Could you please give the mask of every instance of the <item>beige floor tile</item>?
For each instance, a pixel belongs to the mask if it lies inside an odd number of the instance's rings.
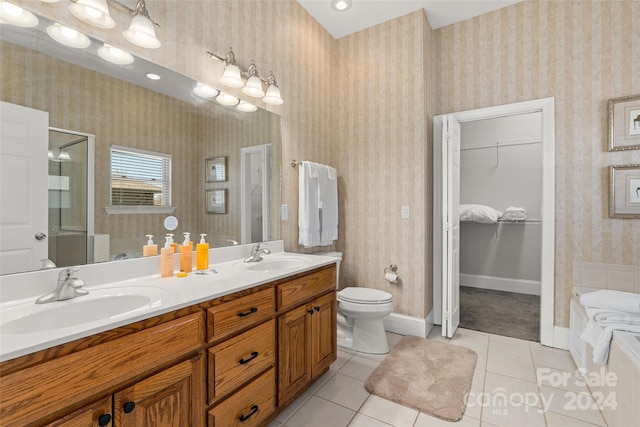
[[[306,391],[296,399],[283,410],[274,420],[284,424],[303,404],[311,398],[312,394]]]
[[[486,395],[486,401],[483,407],[482,416],[482,425],[490,424],[501,427],[545,427],[545,420],[543,411],[539,408],[509,401],[503,397],[497,396]]]
[[[484,399],[484,392],[476,391],[472,389],[469,394],[466,407],[463,416],[480,420],[481,419]]]
[[[307,390],[310,394],[314,394],[328,381],[336,374],[336,372],[331,370],[329,370],[326,372],[311,385]]]
[[[537,384],[519,379],[491,372],[487,372],[484,393],[495,396],[499,394],[504,395],[513,402],[524,403],[531,406],[542,408],[541,400]]]
[[[603,418],[594,400],[588,392],[577,393],[555,388],[541,386],[540,388],[543,401],[547,411],[588,422],[597,425],[605,425]]]
[[[328,401],[316,396],[313,396],[285,423],[287,427],[346,427],[354,416],[355,412],[344,407]]]
[[[433,339],[437,337],[441,337],[442,335],[442,329],[440,325],[434,325],[427,338],[429,338]]]
[[[266,427],[280,427],[284,425],[275,420],[274,420]]]
[[[543,366],[538,366],[536,370],[537,383],[541,386],[553,387],[577,393],[584,392],[588,392],[588,390],[584,380],[576,376],[576,371],[569,372]]]
[[[371,395],[365,402],[359,412],[374,419],[382,421],[395,427],[412,427],[418,415],[418,411],[381,398],[377,396]]]
[[[359,380],[364,381],[368,378],[371,373],[376,369],[380,362],[378,361],[362,357],[358,355],[354,355],[338,372],[340,373]]]
[[[479,331],[468,329],[462,328],[458,328],[456,331],[455,335],[466,336],[472,336],[489,339],[490,334],[486,332]]]
[[[365,358],[377,361],[377,362],[381,362],[384,360],[388,353],[386,354],[373,354],[369,353],[357,352],[356,355]]]
[[[387,339],[390,349],[392,349],[403,337],[404,339],[404,335],[402,335],[390,332],[386,332]]]
[[[418,417],[413,427],[480,427],[480,420],[471,418],[467,416],[463,416],[463,418],[456,422],[452,422],[443,420],[423,413],[419,413]]]
[[[484,391],[484,388],[486,372],[484,367],[476,365],[473,376],[471,387],[471,389],[479,392]]]
[[[482,337],[465,335],[467,336],[460,336],[459,337],[457,333],[449,342],[451,344],[466,347],[474,351],[479,355],[486,355],[488,348],[488,339]]]
[[[551,412],[546,412],[545,415],[547,423],[547,427],[594,427],[595,425],[584,421],[568,417],[558,414]]]
[[[349,425],[349,427],[390,427],[390,425],[381,421],[371,418],[360,413],[357,413]]]
[[[511,343],[529,345],[536,342],[516,338],[505,336],[493,334],[490,334],[490,339],[491,341],[500,342]]]
[[[527,341],[511,339],[514,341],[507,342],[509,341],[494,340],[493,335],[489,342],[488,353],[490,355],[508,358],[524,362],[532,363],[531,349]]]
[[[368,397],[369,393],[365,390],[363,381],[357,380],[338,373],[326,382],[315,395],[330,401],[346,407],[353,410],[357,411]]]
[[[569,372],[576,370],[577,368],[569,352],[567,351],[560,352],[537,349],[533,349],[532,352],[533,361],[536,366],[541,366],[554,368]]]
[[[524,362],[490,354],[488,358],[487,367],[487,371],[509,376],[531,382],[536,382],[536,377],[533,363]]]
[[[338,349],[336,362],[335,360],[330,366],[330,370],[335,371],[337,371],[352,358],[355,353],[356,352],[346,352],[342,349]]]

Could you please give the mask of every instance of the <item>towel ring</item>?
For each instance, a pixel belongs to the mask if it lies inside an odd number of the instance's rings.
[[[385,267],[383,273],[386,274],[390,271],[394,273],[397,271],[397,266],[396,264],[392,264],[388,267]]]

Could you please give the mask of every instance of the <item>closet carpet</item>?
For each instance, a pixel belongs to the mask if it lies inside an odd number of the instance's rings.
[[[540,296],[530,295],[460,286],[460,327],[510,337],[539,342]]]

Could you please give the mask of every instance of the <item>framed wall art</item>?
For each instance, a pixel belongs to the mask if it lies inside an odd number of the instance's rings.
[[[227,209],[227,189],[216,189],[214,190],[206,190],[206,209],[207,213],[225,214]]]
[[[220,182],[227,181],[227,157],[225,156],[223,157],[218,157],[206,159],[205,163],[206,175],[206,182]]]
[[[630,150],[640,149],[640,95],[634,95],[609,100],[608,105],[609,139],[609,151]]]
[[[610,184],[609,215],[610,218],[629,218],[640,219],[640,165],[622,165],[618,166],[610,166]]]

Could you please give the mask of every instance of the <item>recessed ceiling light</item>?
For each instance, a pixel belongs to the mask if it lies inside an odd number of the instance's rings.
[[[62,44],[74,48],[86,48],[91,44],[90,39],[85,35],[71,28],[55,23],[47,28],[47,32],[53,39]]]
[[[130,64],[134,62],[134,58],[131,54],[120,49],[105,43],[102,47],[98,49],[98,53],[101,58],[109,62],[119,65],[126,65]]]
[[[154,80],[160,80],[161,78],[161,76],[153,73],[147,73],[146,75],[149,79]]]
[[[333,9],[342,12],[348,10],[352,5],[352,0],[332,0],[331,5]]]

